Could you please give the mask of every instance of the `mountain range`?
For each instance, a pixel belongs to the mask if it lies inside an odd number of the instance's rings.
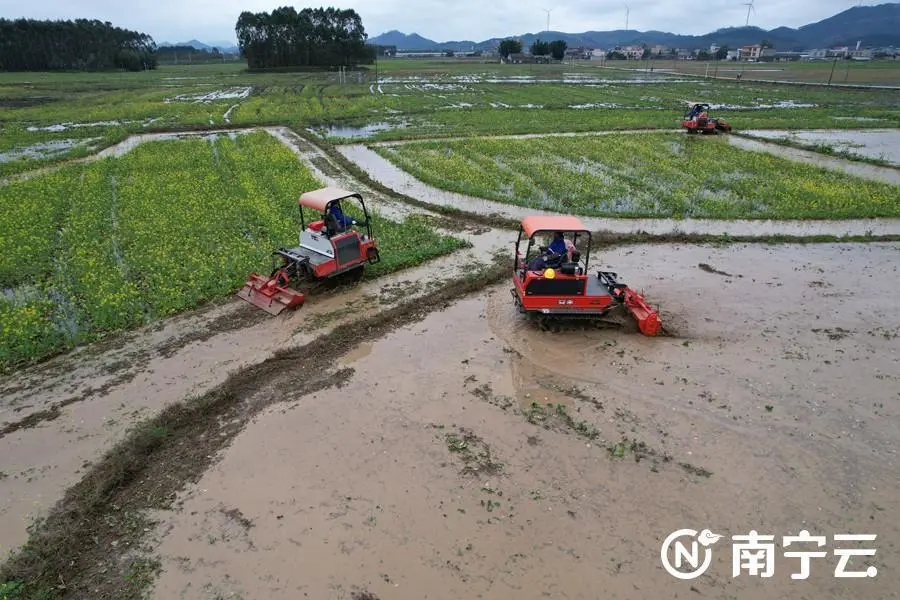
[[[408,34],[393,30],[368,39],[369,43],[396,47],[398,51],[445,51],[464,52],[495,49],[501,40],[511,37],[521,40],[525,49],[538,38],[547,41],[562,39],[571,47],[609,48],[619,45],[637,45],[642,43],[689,49],[708,48],[711,44],[726,45],[732,48],[769,41],[777,50],[794,51],[836,46],[854,46],[860,41],[864,47],[900,46],[900,3],[888,3],[875,6],[857,6],[825,19],[796,29],[783,27],[767,30],[756,27],[743,27],[725,28],[700,36],[681,35],[662,31],[588,31],[581,33],[546,31],[502,38],[493,38],[482,41],[456,41],[436,42],[414,33]]]

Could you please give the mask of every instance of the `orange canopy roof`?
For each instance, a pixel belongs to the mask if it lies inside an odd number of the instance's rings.
[[[521,221],[521,225],[527,237],[532,237],[535,233],[544,231],[551,232],[559,231],[564,232],[582,231],[587,232],[587,229],[577,217],[569,216],[528,216]]]
[[[308,207],[319,212],[324,212],[326,205],[330,202],[358,195],[358,193],[345,190],[333,187],[326,187],[320,189],[303,193],[298,200],[299,205]]]

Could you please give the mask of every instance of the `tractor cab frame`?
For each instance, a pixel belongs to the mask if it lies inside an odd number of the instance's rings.
[[[689,102],[689,110],[684,114],[682,125],[689,134],[716,134],[721,131],[724,132],[729,132],[733,129],[728,122],[720,118],[713,118],[709,116],[710,105],[706,103],[699,103]]]
[[[658,312],[648,306],[642,296],[618,280],[618,273],[597,270],[596,274],[589,273],[592,234],[578,218],[570,216],[529,216],[522,220],[515,248],[512,295],[519,312],[542,318],[553,317],[602,318],[615,309],[624,308],[634,317],[641,332],[649,336],[657,335],[661,328]],[[552,235],[558,232],[571,242],[564,254],[551,254],[542,246],[535,257],[532,253],[538,235]],[[576,245],[582,240],[586,240],[583,260]],[[526,239],[527,245],[523,254],[521,245]]]
[[[364,266],[367,262],[375,265],[380,259],[375,238],[372,231],[372,220],[362,196],[358,193],[330,187],[303,193],[299,199],[301,225],[297,248],[279,248],[273,252],[273,256],[280,257],[282,263],[279,268],[284,269],[291,278],[328,278]],[[360,207],[364,217],[364,222],[358,222],[343,214],[342,201],[352,201]],[[319,213],[320,218],[306,224],[304,207]],[[342,224],[332,211],[336,207],[347,221]],[[363,228],[364,232],[357,231],[354,226]]]
[[[361,275],[365,264],[374,264],[380,261],[377,242],[372,230],[372,219],[365,202],[359,193],[332,187],[327,187],[301,194],[297,202],[300,207],[300,232],[297,246],[279,248],[272,253],[273,265],[269,278],[252,272],[245,285],[238,293],[239,297],[274,315],[303,304],[305,295],[290,286],[293,281],[334,279],[340,275],[351,273]],[[343,213],[341,201],[357,202],[365,219],[360,223]],[[319,213],[320,218],[306,224],[304,208]]]

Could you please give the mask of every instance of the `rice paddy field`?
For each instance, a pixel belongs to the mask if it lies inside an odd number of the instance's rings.
[[[735,79],[739,73],[743,79],[771,81],[784,81],[809,84],[826,84],[830,81],[834,85],[900,86],[900,60],[855,61],[829,60],[766,63],[731,63],[721,62],[657,60],[659,61],[640,61],[640,70],[649,68],[674,74],[702,76],[713,75],[722,78]]]
[[[1,368],[44,357],[79,343],[228,295],[252,269],[263,269],[271,248],[296,235],[296,193],[320,185],[296,156],[265,132],[149,142],[121,156],[71,165],[135,134],[279,125],[317,138],[321,144],[403,142],[374,149],[410,174],[436,187],[516,205],[596,216],[809,219],[900,216],[899,187],[730,146],[724,139],[689,139],[676,131],[688,101],[709,102],[714,116],[726,117],[738,130],[897,129],[900,125],[900,91],[879,89],[851,89],[710,80],[676,73],[631,71],[587,62],[573,65],[503,65],[488,62],[391,60],[341,78],[334,72],[249,73],[242,63],[168,66],[146,73],[0,73],[0,266]],[[464,242],[438,234],[420,221],[398,222],[379,220],[387,260],[372,270],[373,276],[452,251]],[[500,140],[496,135],[638,130],[646,134]]]
[[[771,155],[735,148],[724,138],[695,138],[677,132],[518,139],[482,139],[418,142],[376,147],[376,151],[420,180],[443,189],[527,207],[589,216],[707,218],[833,219],[900,216],[900,188],[895,185],[869,181]]]
[[[366,138],[385,140],[429,137],[643,128],[676,129],[689,101],[711,102],[714,113],[732,120],[742,129],[826,128],[831,129],[900,127],[900,92],[717,81],[655,73],[630,72],[587,63],[578,65],[510,65],[396,60],[379,62],[378,70],[348,74],[342,83],[336,73],[248,73],[242,64],[167,66],[148,73],[0,73],[0,177],[70,158],[87,155],[135,133],[229,126],[285,124],[297,129],[378,124],[362,131]],[[331,139],[359,138],[360,132],[343,130]]]
[[[287,147],[264,131],[242,134],[147,142],[120,157],[109,157],[84,165],[70,165],[50,173],[0,186],[0,324],[0,369],[42,358],[109,333],[139,325],[226,296],[242,286],[250,270],[269,275],[272,249],[295,243],[299,225],[298,194],[322,186]],[[376,215],[372,222],[385,260],[367,269],[367,277],[375,277],[452,251],[464,245],[460,239],[439,235],[414,218],[399,223]]]
[[[694,73],[628,70],[595,64],[513,65],[461,60],[389,60],[368,71],[251,73],[240,63],[168,66],[146,73],[0,73],[0,456],[0,600],[295,597],[390,598],[426,593],[438,597],[589,597],[600,587],[616,598],[671,596],[674,582],[659,570],[659,540],[701,510],[720,534],[760,528],[774,535],[811,520],[888,539],[897,532],[896,423],[896,243],[900,236],[900,169],[891,150],[900,127],[900,91],[706,79]],[[658,310],[665,328],[655,339],[644,338],[626,313],[620,327],[543,328],[520,313],[508,293],[519,220],[533,210],[607,218],[584,220],[604,249],[590,267],[615,269]],[[360,191],[374,216],[381,263],[365,266],[365,281],[310,295],[303,307],[273,317],[232,297],[252,271],[269,275],[272,250],[297,243],[298,194],[327,185]],[[891,542],[879,541],[878,554],[854,568],[880,570],[877,581],[834,579],[826,568],[810,583],[810,597],[850,598],[867,584],[874,598],[891,595]],[[763,586],[714,576],[682,586],[682,597],[788,598],[795,588],[786,573]],[[730,136],[689,136],[678,128],[689,101],[707,102],[735,128]],[[864,65],[846,80],[888,80],[894,66]],[[848,522],[846,506],[863,507]]]

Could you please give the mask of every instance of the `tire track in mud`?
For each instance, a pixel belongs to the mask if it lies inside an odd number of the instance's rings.
[[[27,598],[49,592],[64,582],[65,595],[98,598],[138,597],[140,591],[132,586],[134,564],[139,564],[142,574],[155,572],[154,560],[142,558],[152,549],[144,544],[151,525],[144,512],[169,507],[177,494],[187,483],[194,482],[216,461],[216,457],[257,413],[271,404],[296,399],[336,385],[352,374],[353,369],[334,369],[335,361],[362,342],[378,339],[398,327],[419,321],[425,316],[507,277],[506,261],[497,261],[468,276],[449,281],[432,293],[359,320],[346,323],[302,346],[278,351],[273,357],[232,374],[226,381],[203,395],[170,406],[157,416],[135,426],[124,439],[106,453],[60,501],[34,531],[25,546],[0,568],[0,581],[25,581]]]

